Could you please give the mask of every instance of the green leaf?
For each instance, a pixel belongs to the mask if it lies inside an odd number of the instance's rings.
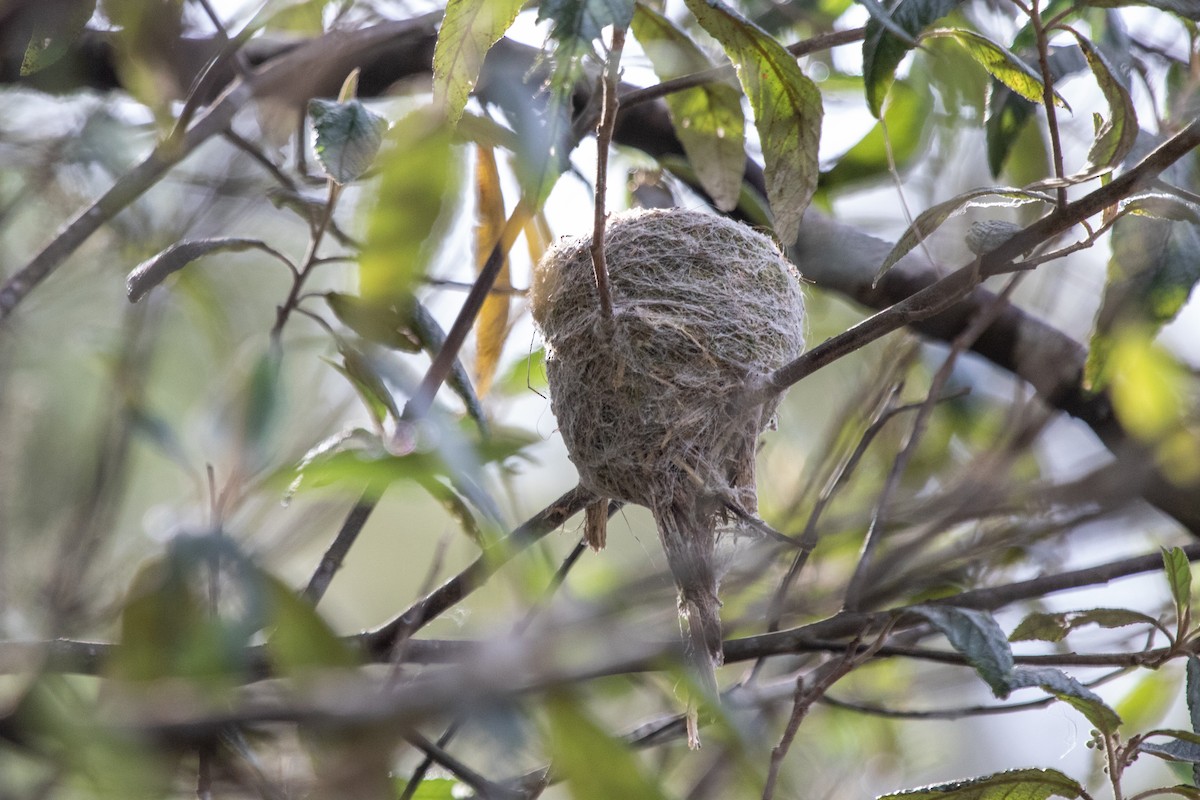
[[[884,795],[876,800],[1045,800],[1050,797],[1062,797],[1072,800],[1086,794],[1084,787],[1068,776],[1056,770],[1048,769],[1019,769],[967,780],[954,782]]]
[[[337,344],[338,350],[343,359],[341,365],[333,365],[349,379],[370,412],[376,424],[380,427],[389,415],[394,421],[399,421],[401,414],[395,401],[383,378],[367,356],[345,340],[339,340]]]
[[[1162,552],[1164,568],[1171,593],[1179,613],[1182,618],[1186,609],[1190,608],[1192,579],[1191,570],[1191,565],[1186,554],[1182,548],[1175,547],[1168,549],[1163,547]]]
[[[1118,330],[1111,339],[1111,347],[1103,353],[1104,372],[1100,373],[1101,385],[1109,387],[1116,416],[1129,433],[1146,442],[1160,441],[1177,429],[1183,409],[1182,404],[1185,378],[1183,370],[1170,354],[1154,344],[1149,331],[1135,326],[1127,326]]]
[[[270,629],[266,644],[266,649],[272,663],[279,673],[285,676],[303,675],[319,668],[348,668],[357,666],[359,659],[334,632],[313,606],[306,602],[279,579],[265,573],[260,573],[259,579],[264,582],[268,600]]]
[[[460,359],[456,358],[446,382],[448,387],[463,401],[468,414],[486,436],[489,429],[486,412],[480,402],[467,372]],[[412,317],[411,323],[413,332],[431,358],[435,357],[445,343],[446,335],[441,326],[424,305],[414,299],[411,301]]]
[[[359,290],[364,301],[373,306],[403,308],[417,282],[423,277],[440,237],[439,221],[447,208],[452,208],[459,191],[458,162],[452,147],[450,132],[439,116],[425,108],[408,114],[389,131],[385,150],[380,157],[381,177],[374,203],[367,220],[365,241],[359,263]]]
[[[1072,706],[1083,714],[1094,727],[1107,734],[1114,733],[1121,724],[1121,718],[1101,698],[1073,678],[1056,668],[1032,668],[1022,667],[1014,670],[1010,679],[1010,685],[1013,690],[1020,688],[1035,686],[1039,687]]]
[[[277,350],[268,350],[261,355],[254,365],[242,390],[240,402],[241,421],[240,442],[244,453],[248,456],[249,466],[255,469],[262,467],[265,462],[269,442],[280,421],[280,408],[283,395],[280,379],[281,356]]]
[[[609,800],[616,797],[625,800],[665,800],[666,796],[651,775],[645,771],[629,746],[607,733],[584,711],[576,700],[568,695],[561,694],[551,698],[546,706],[549,720],[548,745],[556,768],[566,780],[571,796],[576,800]]]
[[[500,380],[496,388],[503,394],[509,396],[518,396],[533,392],[544,394],[548,386],[545,367],[545,350],[543,346],[531,352],[528,357],[521,358],[511,366]]]
[[[985,122],[989,168],[994,177],[999,176],[1000,172],[1031,117],[1033,117],[1040,106],[1040,102],[1031,102],[997,81],[993,81],[988,98],[987,116]],[[1055,82],[1086,67],[1086,61],[1076,47],[1057,47],[1051,49],[1048,60],[1051,75]],[[1037,179],[1045,177],[1045,160],[1043,159]],[[1052,4],[1064,2],[1062,0],[1052,0]],[[1050,13],[1047,9],[1044,14]]]
[[[356,296],[334,292],[325,293],[324,298],[338,320],[366,340],[406,353],[421,352],[422,345],[410,328],[409,317],[401,313],[393,303],[385,306],[369,305]]]
[[[922,150],[932,106],[932,95],[926,83],[901,80],[893,84],[890,95],[891,99],[884,108],[882,118],[864,137],[839,158],[833,167],[820,177],[820,188],[833,190],[890,174],[892,163],[899,170],[903,170]]]
[[[815,191],[819,175],[818,149],[823,111],[821,95],[815,84],[800,69],[795,58],[779,42],[719,0],[687,0],[687,5],[703,28],[719,42],[736,67],[738,76],[752,107],[762,147],[767,195],[774,217],[776,234],[784,243],[794,242],[798,235],[801,219]]]
[[[265,252],[289,264],[287,258],[260,240],[243,238],[205,239],[185,240],[176,243],[138,265],[127,275],[126,286],[127,296],[131,302],[137,302],[170,275],[199,259],[218,252],[243,252],[254,249]]]
[[[694,166],[701,185],[720,210],[729,211],[737,206],[745,169],[744,124],[740,89],[725,82],[712,82],[666,96],[665,100],[672,123],[690,163]],[[659,80],[666,81],[691,73],[704,71],[712,66],[708,58],[686,33],[664,16],[640,2],[636,7],[632,22],[632,30],[650,61]]]
[[[456,780],[447,778],[425,778],[416,788],[411,800],[454,800],[457,796],[455,792],[460,785]],[[407,780],[403,780],[400,788],[407,784]]]
[[[1090,345],[1085,372],[1085,386],[1096,391],[1108,385],[1114,371],[1110,361],[1126,330],[1140,331],[1146,337],[1151,337],[1180,312],[1200,277],[1200,262],[1194,256],[1200,248],[1200,228],[1192,224],[1150,217],[1151,213],[1160,216],[1185,214],[1184,207],[1157,200],[1140,200],[1135,198],[1124,210],[1123,216],[1114,223],[1111,237],[1112,253],[1109,261],[1107,280]]]
[[[368,109],[357,98],[342,102],[314,99],[309,101],[308,112],[315,131],[315,152],[327,175],[340,185],[348,184],[358,179],[371,167],[380,148],[388,125],[386,120]]]
[[[511,26],[523,5],[523,0],[448,0],[433,54],[433,87],[435,103],[443,108],[450,126],[455,126],[461,117],[469,95],[475,85],[486,54]]]
[[[1054,613],[1032,613],[1025,618],[1009,636],[1010,642],[1035,640],[1057,642],[1065,638],[1068,633],[1080,627],[1092,624],[1109,629],[1141,624],[1157,627],[1158,623],[1155,619],[1139,612],[1125,609],[1092,609],[1085,611]]]
[[[1121,164],[1136,142],[1139,128],[1136,113],[1130,93],[1118,78],[1117,74],[1100,51],[1085,37],[1072,30],[1079,45],[1110,108],[1110,117],[1102,124],[1089,151],[1087,162],[1082,171],[1082,175],[1095,176],[1112,170]]]
[[[1044,193],[1016,188],[994,187],[971,190],[930,207],[918,216],[897,242],[882,263],[876,277],[876,282],[905,255],[931,234],[947,220],[973,207],[1014,207],[1034,202],[1053,203],[1053,198]],[[986,197],[990,200],[980,200]]]
[[[990,74],[1008,88],[1022,97],[1033,102],[1042,102],[1044,87],[1042,79],[1032,68],[1006,48],[976,32],[958,28],[926,30],[921,36],[921,40],[932,38],[948,38],[960,44],[971,57]],[[1056,105],[1067,107],[1067,103],[1055,92]]]
[[[1126,692],[1114,708],[1126,730],[1132,732],[1144,731],[1159,723],[1174,707],[1179,695],[1179,676],[1177,671],[1170,669],[1142,670],[1132,687]]]
[[[20,66],[20,76],[25,77],[51,66],[69,51],[71,45],[84,30],[96,11],[96,0],[75,0],[69,3],[53,6],[54,11],[33,14],[33,28]]]
[[[874,116],[880,117],[884,99],[893,81],[895,69],[910,49],[911,45],[888,32],[874,17],[867,22],[863,48],[863,70],[865,89],[869,109]],[[914,40],[924,29],[956,8],[962,0],[899,0],[891,11],[891,20],[909,34],[910,41]]]
[[[772,216],[766,200],[756,189],[747,182],[742,182],[736,209],[752,225],[764,228],[772,227]],[[701,188],[698,176],[693,166],[687,159],[678,156],[664,155],[659,158],[659,164],[672,175],[692,187]]]
[[[936,627],[947,639],[952,647],[966,658],[968,662],[999,698],[1007,697],[1012,687],[1010,682],[1014,667],[1013,657],[1007,638],[992,616],[983,611],[945,606],[929,606],[914,607],[909,611],[924,618]]]
[[[579,81],[584,78],[584,62],[595,54],[594,42],[606,26],[628,28],[634,12],[634,0],[548,0],[539,5],[538,21],[551,20],[550,38],[555,44],[553,51],[554,66],[548,81],[542,127],[537,136],[525,137],[517,164],[517,171],[527,201],[536,208],[542,205],[560,176],[569,164],[569,155],[572,145],[571,128],[573,113],[573,94]]]

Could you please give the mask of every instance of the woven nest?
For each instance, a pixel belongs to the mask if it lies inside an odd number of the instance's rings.
[[[797,272],[769,238],[740,223],[705,213],[676,209],[628,212],[610,218],[604,246],[615,318],[603,318],[596,291],[589,237],[562,240],[545,255],[535,273],[531,294],[533,316],[544,337],[553,411],[582,485],[600,496],[645,505],[653,511],[680,591],[683,611],[694,600],[704,620],[708,649],[720,650],[715,578],[711,575],[714,532],[731,502],[752,514],[756,509],[754,461],[757,439],[772,417],[779,398],[758,406],[745,402],[747,380],[770,372],[796,357],[803,349],[803,304]]]

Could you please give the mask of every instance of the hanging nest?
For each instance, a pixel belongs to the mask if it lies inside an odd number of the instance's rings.
[[[772,419],[779,397],[758,406],[746,401],[748,380],[769,373],[797,356],[803,349],[803,302],[797,273],[771,239],[738,222],[702,212],[672,209],[627,212],[610,218],[604,243],[615,317],[604,318],[597,295],[588,237],[563,240],[545,254],[535,274],[531,294],[532,314],[544,337],[553,411],[582,485],[598,495],[647,506],[654,514],[668,559],[681,593],[680,605],[693,647],[701,644],[714,663],[721,663],[721,639],[713,549],[717,531],[732,504],[753,515],[757,508],[754,466],[757,438]]]

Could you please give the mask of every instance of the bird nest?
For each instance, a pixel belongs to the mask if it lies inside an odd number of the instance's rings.
[[[750,389],[762,378],[803,351],[803,304],[798,275],[771,239],[735,221],[704,213],[676,209],[629,212],[611,217],[604,242],[614,316],[604,315],[597,295],[589,238],[564,239],[546,253],[535,272],[531,295],[532,314],[546,342],[546,364],[554,413],[582,485],[599,496],[644,505],[654,513],[666,556],[680,591],[680,613],[687,626],[686,648],[709,695],[716,696],[715,665],[722,663],[722,645],[715,550],[718,527],[727,524],[729,508],[747,516],[757,511],[754,463],[758,436],[771,421],[779,399],[752,400]],[[689,742],[697,743],[692,702],[689,712]],[[589,528],[589,541],[598,548],[604,539]]]
[[[640,504],[655,510],[702,495],[733,499],[752,512],[755,507],[754,460],[757,438],[773,416],[777,400],[756,407],[746,402],[748,380],[772,372],[803,350],[803,303],[797,273],[771,239],[737,222],[701,212],[673,209],[629,212],[611,218],[604,243],[615,318],[608,320],[601,314],[590,253],[590,237],[563,240],[547,253],[536,271],[531,294],[533,316],[544,337],[553,410],[582,484],[599,495]]]

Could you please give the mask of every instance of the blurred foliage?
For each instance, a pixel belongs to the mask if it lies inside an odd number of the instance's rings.
[[[114,184],[134,187],[126,201],[0,329],[0,797],[760,797],[931,797],[1086,797],[1200,791],[1200,678],[1190,559],[1172,522],[1133,502],[1155,471],[1186,493],[1200,481],[1194,312],[1200,165],[1193,153],[1114,199],[1081,226],[1035,245],[1023,306],[1090,344],[1077,395],[1109,416],[1088,423],[1116,446],[1110,459],[1080,426],[1055,418],[1023,382],[959,351],[903,333],[864,345],[793,387],[759,456],[759,519],[729,533],[723,595],[728,652],[722,707],[700,710],[704,750],[684,747],[690,680],[679,658],[674,591],[646,513],[613,507],[609,552],[597,557],[579,544],[578,495],[549,502],[576,481],[549,410],[545,360],[525,310],[536,263],[558,235],[591,230],[599,74],[618,28],[629,28],[625,81],[690,82],[663,95],[663,129],[619,127],[611,174],[635,175],[661,199],[733,213],[792,244],[820,207],[894,241],[865,267],[808,289],[809,339],[814,345],[853,327],[905,263],[970,264],[1031,222],[1111,183],[1194,120],[1200,91],[1200,8],[1194,0],[1028,4],[1022,0],[821,0],[661,3],[620,0],[452,0],[423,21],[413,6],[384,0],[269,0],[264,4],[184,0],[0,1],[0,238],[5,284]],[[1046,588],[1069,571],[1161,548],[1163,558],[1135,588],[1064,600]],[[179,135],[231,96],[246,105],[202,145]],[[275,88],[245,90],[308,40],[326,44]],[[1043,705],[1092,734],[1063,764]],[[793,57],[786,47],[830,34],[850,43]],[[1026,581],[1034,587],[997,609],[979,598]],[[127,183],[133,177],[186,155],[155,182]],[[1081,330],[1062,309],[1097,313],[1093,331]],[[861,569],[861,604],[846,609],[846,586]]]

